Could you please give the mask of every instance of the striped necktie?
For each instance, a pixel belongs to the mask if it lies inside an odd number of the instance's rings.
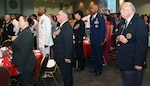
[[[125,21],[125,29],[127,26],[128,21],[126,19]]]

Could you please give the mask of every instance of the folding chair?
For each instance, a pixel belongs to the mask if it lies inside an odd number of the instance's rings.
[[[54,82],[55,82],[56,86],[59,86],[59,84],[57,80],[59,80],[63,82],[60,70],[59,69],[59,68],[54,59],[50,59],[48,62],[47,67],[45,73],[49,75],[47,76],[53,78]]]
[[[10,74],[7,68],[6,68],[2,66],[0,66],[0,86],[10,86]]]
[[[43,80],[44,86],[46,86],[46,82],[45,81],[42,77],[44,75],[46,68],[47,63],[49,58],[49,54],[46,54],[42,59],[40,65],[39,70],[37,74],[35,72],[34,80],[34,84],[37,86],[38,86],[38,82],[41,78],[42,82]]]

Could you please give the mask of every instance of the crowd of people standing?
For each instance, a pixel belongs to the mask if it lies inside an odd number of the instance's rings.
[[[143,20],[141,27],[143,26],[144,30],[138,29],[145,34],[143,34],[145,38],[140,37],[133,31],[126,33],[119,28],[124,28],[125,19],[129,19],[129,21],[133,21],[131,19],[133,16],[138,20],[141,20],[138,15],[134,14],[135,10],[134,6],[131,2],[127,2],[123,4],[121,10],[121,14],[110,14],[110,10],[105,9],[103,14],[100,14],[98,5],[91,6],[90,10],[86,10],[86,14],[84,15],[83,11],[80,10],[76,11],[72,14],[68,14],[68,12],[64,10],[60,10],[56,16],[51,14],[46,15],[46,7],[42,6],[38,8],[38,14],[33,14],[28,17],[21,15],[17,18],[16,14],[7,14],[1,19],[0,24],[2,41],[0,42],[2,43],[6,40],[10,39],[12,41],[13,59],[13,64],[18,67],[18,73],[20,76],[20,80],[21,86],[33,86],[32,78],[35,66],[35,57],[33,54],[32,49],[38,49],[42,52],[43,56],[50,54],[48,59],[54,58],[56,62],[60,68],[64,82],[64,86],[73,86],[72,64],[74,63],[74,59],[78,61],[78,67],[75,71],[83,71],[85,67],[85,60],[83,52],[83,37],[89,37],[91,46],[93,62],[93,66],[90,72],[95,74],[93,76],[99,76],[102,72],[102,65],[105,59],[107,63],[111,62],[112,60],[109,55],[112,46],[114,47],[116,39],[117,41],[118,50],[117,57],[117,61],[121,71],[124,86],[141,86],[139,85],[133,85],[133,83],[129,83],[125,76],[133,75],[126,72],[135,72],[134,69],[140,71],[146,67],[146,63],[141,63],[146,60],[144,56],[142,62],[138,59],[132,59],[132,62],[136,61],[136,63],[131,65],[135,67],[125,67],[123,63],[127,64],[129,62],[125,57],[137,57],[134,54],[139,52],[134,52],[130,51],[132,56],[126,56],[127,54],[123,56],[122,55],[129,52],[123,50],[126,46],[130,46],[130,42],[138,45],[130,48],[134,49],[138,46],[137,50],[141,51],[140,46],[144,48],[143,53],[138,55],[142,57],[141,55],[145,56],[147,46],[143,42],[147,42],[146,36],[150,28],[150,16],[146,15],[142,15]],[[130,12],[131,11],[130,17],[129,14],[122,13],[127,11],[126,6]],[[138,81],[141,85],[140,81],[142,77],[143,72],[138,74],[141,76]],[[142,42],[134,41],[138,39],[144,40]],[[33,65],[29,67],[30,69],[25,66]],[[76,56],[74,58],[74,51]],[[129,26],[132,23],[128,23]],[[145,28],[149,28],[146,31]],[[76,42],[73,44],[73,40]],[[134,76],[130,78],[135,78]],[[146,27],[143,25],[146,24]],[[124,56],[124,60],[122,60],[123,58]]]

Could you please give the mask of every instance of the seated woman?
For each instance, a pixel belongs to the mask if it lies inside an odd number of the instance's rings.
[[[36,59],[34,54],[32,50],[34,45],[34,42],[31,30],[30,31],[28,20],[27,22],[27,17],[23,16],[20,16],[19,18],[19,22],[20,32],[17,36],[13,36],[12,39],[12,45],[13,55],[12,64],[13,64],[18,67],[18,72],[19,76],[20,86],[33,86],[34,82],[33,84],[33,78],[34,72],[36,65]]]

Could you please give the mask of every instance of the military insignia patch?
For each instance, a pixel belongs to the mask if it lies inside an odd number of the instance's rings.
[[[131,33],[127,33],[126,36],[127,39],[131,39],[132,38],[132,34]]]

